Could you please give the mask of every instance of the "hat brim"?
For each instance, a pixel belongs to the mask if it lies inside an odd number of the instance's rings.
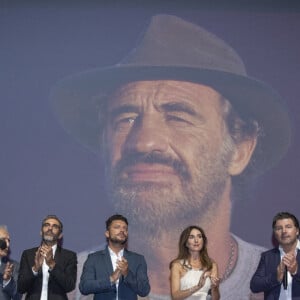
[[[100,131],[99,112],[101,104],[112,91],[117,87],[128,82],[146,80],[177,80],[198,83],[212,87],[229,100],[242,117],[251,117],[258,121],[263,130],[263,136],[260,140],[260,144],[254,152],[251,166],[256,174],[262,173],[277,163],[286,152],[290,144],[291,132],[290,120],[288,110],[281,98],[273,89],[262,82],[252,78],[222,71],[202,69],[182,66],[151,66],[129,65],[118,65],[110,67],[92,70],[71,76],[59,82],[50,93],[56,115],[67,132],[76,137],[79,142],[96,152],[100,150]]]

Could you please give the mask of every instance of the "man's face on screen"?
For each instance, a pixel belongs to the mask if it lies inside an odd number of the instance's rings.
[[[203,85],[187,82],[164,80],[157,81],[142,81],[130,83],[119,88],[111,97],[109,102],[105,135],[105,141],[107,157],[106,161],[112,200],[118,212],[131,216],[133,220],[150,223],[154,226],[161,222],[169,223],[170,219],[197,215],[217,203],[220,196],[229,177],[228,172],[228,167],[232,151],[228,144],[232,144],[223,117],[221,95],[211,88]]]

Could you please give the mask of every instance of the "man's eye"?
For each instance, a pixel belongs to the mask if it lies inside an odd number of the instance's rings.
[[[186,117],[179,115],[171,114],[173,115],[167,115],[166,119],[168,120],[166,121],[172,122],[183,123],[190,124],[190,122]]]
[[[113,126],[115,130],[119,130],[126,129],[132,126],[134,123],[137,117],[129,116],[131,117],[120,117],[113,120]]]
[[[123,124],[122,123],[128,124],[132,124],[135,120],[135,118],[131,117],[126,117],[128,118],[124,118],[117,121],[117,123]]]

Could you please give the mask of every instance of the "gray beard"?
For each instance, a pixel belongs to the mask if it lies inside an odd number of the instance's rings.
[[[52,243],[57,241],[57,236],[55,235],[51,235],[43,234],[43,238],[42,236],[43,241],[47,243],[47,242]]]
[[[179,232],[196,219],[200,221],[205,217],[215,214],[219,203],[224,191],[228,175],[227,171],[231,156],[231,152],[225,151],[222,149],[217,157],[212,159],[209,154],[199,156],[201,161],[195,166],[196,170],[195,175],[188,178],[183,176],[181,178],[181,184],[176,186],[171,184],[150,182],[135,184],[119,181],[115,178],[113,178],[111,187],[110,198],[116,212],[126,215],[131,226],[131,230],[142,237],[146,235],[151,236],[154,240],[159,234],[160,230],[166,230],[170,231],[174,226]],[[194,176],[194,182],[191,180]]]

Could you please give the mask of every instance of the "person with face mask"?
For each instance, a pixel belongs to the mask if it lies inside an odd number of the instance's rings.
[[[10,236],[7,227],[4,225],[0,225],[0,299],[7,300],[11,299],[16,300],[21,299],[21,295],[17,293],[17,279],[19,268],[19,263],[9,258],[10,250]]]

